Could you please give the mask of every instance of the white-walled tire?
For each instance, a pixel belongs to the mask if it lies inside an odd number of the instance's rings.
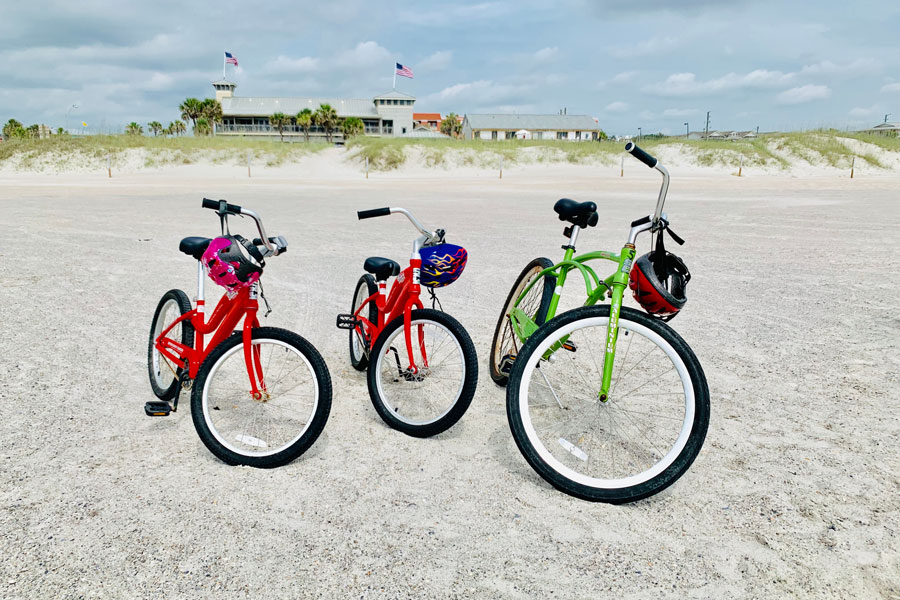
[[[687,471],[701,449],[708,428],[710,407],[707,383],[698,359],[680,336],[664,323],[636,310],[621,308],[615,361],[608,401],[600,402],[599,393],[610,306],[583,307],[564,313],[543,325],[530,337],[514,362],[507,390],[507,412],[513,436],[525,459],[541,476],[559,490],[582,499],[615,503],[631,502],[658,493],[676,481]],[[558,349],[550,362],[541,358],[554,343],[565,336],[575,350]]]
[[[253,350],[258,350],[267,392],[261,399],[252,399],[244,354],[242,332],[236,332],[213,350],[202,365],[194,382],[191,399],[192,420],[202,441],[213,454],[227,464],[266,468],[282,466],[299,457],[315,442],[326,424],[330,411],[332,396],[330,375],[324,361],[316,349],[299,335],[283,329],[260,326],[252,331]]]
[[[430,309],[411,310],[411,338],[417,371],[411,373],[404,331],[404,320],[402,314],[387,324],[378,337],[371,353],[368,380],[370,397],[376,410],[384,421],[393,428],[414,437],[429,437],[449,429],[461,418],[471,403],[477,383],[477,357],[471,338],[459,322],[445,313]],[[420,328],[427,361],[423,361],[419,334]]]

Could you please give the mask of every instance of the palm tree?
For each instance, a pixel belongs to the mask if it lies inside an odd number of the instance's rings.
[[[305,141],[309,143],[309,132],[313,122],[313,113],[310,108],[305,108],[296,115],[296,124],[303,129],[305,137]]]
[[[457,115],[451,112],[440,122],[440,132],[453,137],[458,137],[462,132],[462,124],[460,123]]]
[[[182,119],[191,121],[195,129],[197,125],[197,119],[201,117],[202,115],[201,101],[195,98],[186,98],[184,102],[179,107]]]
[[[171,124],[172,130],[173,135],[183,135],[186,131],[186,126],[184,122],[180,120],[177,120]]]
[[[20,122],[13,118],[12,118],[3,126],[2,131],[3,137],[6,141],[13,137],[25,137],[24,128]]]
[[[162,132],[165,136],[169,136],[174,135],[174,123],[170,122],[170,123]]]
[[[314,114],[314,120],[316,124],[324,129],[327,141],[331,143],[332,139],[331,134],[338,122],[338,117],[335,109],[327,104],[321,104],[319,108]]]
[[[209,135],[211,132],[211,126],[208,120],[204,116],[197,119],[196,127],[195,125],[194,130],[194,135]]]
[[[348,139],[354,136],[358,136],[364,134],[364,125],[362,120],[356,117],[347,117],[342,124],[342,131],[345,139]]]
[[[200,103],[201,116],[207,119],[210,125],[211,130],[214,125],[222,123],[223,117],[223,112],[222,107],[218,100],[209,98],[211,99],[205,99]]]
[[[283,143],[283,132],[285,128],[290,124],[290,117],[280,112],[275,112],[269,119],[270,125],[276,129],[279,133]]]
[[[148,129],[156,136],[163,132],[163,127],[161,123],[157,121],[153,121],[148,123]]]
[[[131,122],[126,126],[125,133],[129,135],[143,135],[143,128],[139,124],[135,122]]]

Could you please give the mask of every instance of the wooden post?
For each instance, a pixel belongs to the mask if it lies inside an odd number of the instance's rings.
[[[249,149],[246,154],[246,161],[247,165],[248,177],[249,179],[251,177],[250,160],[250,154]]]
[[[855,156],[853,156],[852,158],[851,167],[850,179],[854,178],[855,160]]]
[[[367,155],[365,164],[366,166],[366,179],[370,178],[369,177],[369,159]]]
[[[107,158],[108,178],[111,178],[111,156],[112,155],[108,154]]]
[[[503,157],[501,154],[500,158],[499,167],[499,179],[502,179],[503,169]]]
[[[624,153],[621,157],[620,172],[620,177],[624,177]]]
[[[742,175],[742,168],[743,160],[743,156],[741,153],[740,158],[740,162],[738,176],[741,177]]]

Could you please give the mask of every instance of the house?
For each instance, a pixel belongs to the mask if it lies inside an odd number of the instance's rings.
[[[900,131],[900,123],[894,122],[888,122],[886,121],[868,129],[861,130],[862,133],[897,136]]]
[[[588,141],[598,139],[600,128],[596,119],[586,115],[527,115],[505,114],[466,114],[463,120],[463,139],[497,140],[517,139]]]
[[[413,124],[415,129],[418,130],[425,128],[432,131],[439,131],[440,125],[442,119],[440,113],[413,113]]]
[[[323,104],[328,104],[335,110],[340,120],[355,116],[363,121],[365,136],[400,137],[413,132],[413,113],[414,97],[394,90],[368,99],[350,99],[315,97],[239,97],[234,95],[235,83],[225,80],[212,82],[222,108],[223,116],[222,123],[216,126],[215,135],[232,136],[242,136],[269,139],[281,139],[281,133],[270,124],[269,117],[279,112],[293,118],[306,107],[314,112]],[[305,139],[305,131],[293,122],[283,130],[284,140],[301,141]],[[315,125],[309,131],[310,139],[321,139],[325,137],[324,129]],[[333,133],[335,139],[340,140],[342,136],[339,124]]]

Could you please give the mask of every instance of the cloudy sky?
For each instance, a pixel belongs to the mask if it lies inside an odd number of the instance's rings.
[[[126,122],[173,121],[183,98],[213,96],[210,82],[221,77],[223,50],[236,54],[241,66],[228,72],[242,96],[314,96],[367,98],[391,89],[394,60],[415,70],[415,80],[398,79],[398,90],[417,96],[416,111],[470,113],[493,112],[586,114],[595,116],[609,133],[667,132],[702,129],[707,111],[711,111],[711,129],[789,130],[827,126],[849,128],[875,125],[888,113],[900,122],[900,4],[896,0],[793,2],[758,0],[542,0],[499,0],[474,3],[384,0],[214,2],[157,0],[153,2],[4,0],[0,25],[0,122],[13,117],[27,124],[41,121],[54,127],[87,123],[89,130],[119,130]]]

